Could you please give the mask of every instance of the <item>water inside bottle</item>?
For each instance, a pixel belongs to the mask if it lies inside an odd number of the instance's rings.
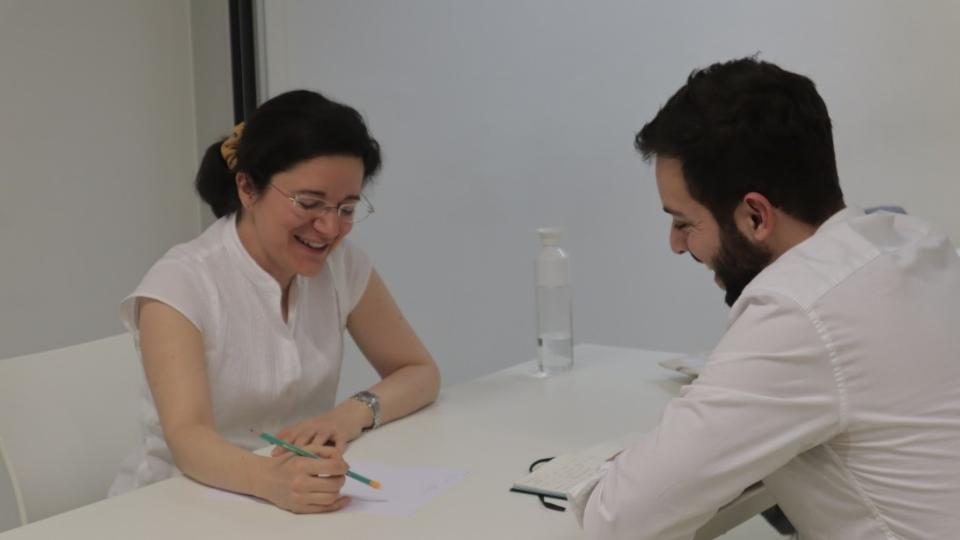
[[[540,335],[538,339],[538,356],[540,373],[551,374],[569,371],[573,365],[573,349],[572,338],[570,334],[565,332],[547,332]]]

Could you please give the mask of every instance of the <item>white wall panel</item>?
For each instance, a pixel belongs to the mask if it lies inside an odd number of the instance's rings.
[[[57,1],[1,0],[0,15],[0,229],[0,358],[88,341],[120,332],[118,304],[137,284],[149,266],[172,245],[198,234],[199,215],[192,184],[196,161],[189,9],[187,0],[123,0]]]
[[[535,226],[565,225],[574,269],[576,340],[679,351],[707,350],[724,330],[726,310],[709,274],[686,257],[675,257],[667,250],[668,218],[661,212],[651,171],[631,148],[634,134],[697,66],[754,53],[815,79],[834,118],[841,177],[849,202],[860,205],[895,203],[940,223],[955,238],[960,237],[960,186],[954,154],[960,145],[959,5],[951,2],[835,1],[635,1],[519,0],[291,1],[263,2],[266,89],[269,96],[294,87],[312,87],[361,109],[384,148],[386,165],[372,196],[378,214],[355,229],[355,238],[372,256],[405,311],[440,362],[448,382],[456,382],[534,356],[532,260],[537,250]],[[344,393],[365,382],[370,372],[348,366]]]

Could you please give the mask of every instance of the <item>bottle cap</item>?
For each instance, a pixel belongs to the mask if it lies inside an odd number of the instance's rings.
[[[542,228],[538,228],[537,231],[540,237],[541,244],[544,246],[554,246],[559,245],[561,238],[562,240],[563,229],[558,227],[546,227]]]

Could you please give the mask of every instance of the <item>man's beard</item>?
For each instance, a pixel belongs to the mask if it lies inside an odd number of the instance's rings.
[[[725,303],[732,307],[741,294],[744,288],[767,266],[772,262],[773,256],[769,249],[750,243],[732,223],[720,225],[720,247],[713,261],[713,269],[725,289]]]
[[[750,243],[740,232],[733,223],[720,226],[720,247],[713,263],[714,270],[725,288],[725,301],[728,306],[732,307],[744,289],[773,259],[772,253],[767,248]],[[774,506],[762,512],[764,519],[774,527],[776,531],[783,535],[796,534],[796,530],[779,506]]]

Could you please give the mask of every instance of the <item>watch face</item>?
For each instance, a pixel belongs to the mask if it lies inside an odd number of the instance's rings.
[[[354,397],[359,400],[367,404],[372,405],[377,402],[377,398],[374,394],[365,391],[357,393]]]

